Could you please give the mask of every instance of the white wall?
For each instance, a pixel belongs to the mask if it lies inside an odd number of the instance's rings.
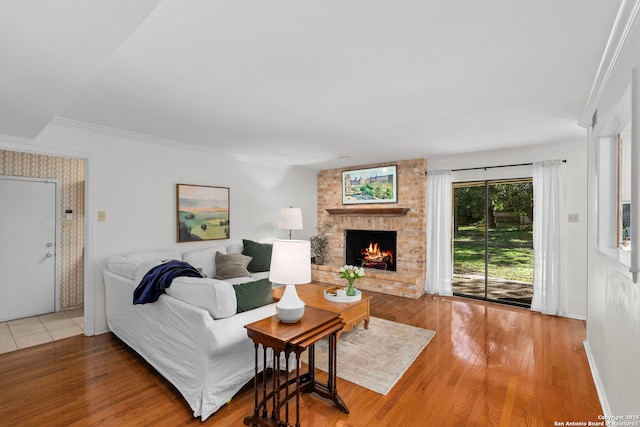
[[[597,225],[598,217],[596,188],[598,181],[596,165],[597,160],[597,136],[599,129],[597,124],[595,129],[589,135],[589,185],[591,189],[589,201],[589,261],[588,265],[589,279],[587,332],[587,350],[605,414],[612,415],[636,415],[640,413],[640,284],[634,284],[625,268],[614,259],[597,248]],[[640,65],[640,25],[636,22],[630,33],[618,63],[598,103],[599,125],[603,125],[607,117],[614,113],[615,106],[631,83],[631,69]]]
[[[307,169],[263,164],[174,143],[159,143],[148,138],[75,126],[65,122],[52,122],[35,141],[26,143],[0,138],[0,148],[69,155],[88,159],[87,206],[88,228],[87,253],[94,260],[84,267],[90,274],[85,287],[85,312],[88,305],[94,305],[95,333],[106,332],[104,287],[102,271],[109,257],[136,251],[163,248],[183,251],[215,245],[241,242],[243,238],[259,241],[288,237],[288,231],[276,229],[279,208],[291,206],[302,208],[305,230],[293,230],[293,238],[305,239],[315,234],[317,203],[317,172]],[[230,239],[176,244],[176,183],[230,187]],[[97,222],[97,211],[106,211],[106,222]]]
[[[568,160],[563,168],[566,198],[566,214],[579,214],[579,223],[569,223],[565,217],[565,228],[566,238],[564,252],[564,269],[567,294],[567,316],[582,319],[586,318],[587,312],[587,147],[584,141],[556,143],[552,146],[534,146],[516,149],[474,153],[453,157],[427,159],[427,170],[470,168],[499,165],[519,164],[545,160]],[[482,180],[532,177],[532,166],[515,167],[470,171],[456,172],[452,175],[454,181]]]

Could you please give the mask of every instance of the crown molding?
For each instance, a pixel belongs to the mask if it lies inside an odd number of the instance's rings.
[[[62,117],[55,117],[51,123],[56,123],[64,126],[68,126],[115,136],[125,138],[166,145],[171,147],[211,153],[228,156],[243,160],[252,160],[247,157],[235,155],[221,150],[194,144],[187,143],[169,139],[133,132],[87,122],[70,119]]]
[[[594,113],[599,103],[601,96],[608,84],[619,58],[632,26],[637,16],[640,6],[640,0],[622,0],[621,4],[603,54],[586,104],[577,124],[585,129],[592,125],[591,121]]]
[[[0,141],[1,141],[14,144],[33,144],[33,139],[29,138],[12,135],[4,134],[0,134]]]
[[[605,136],[611,136],[620,133],[623,127],[631,117],[631,86],[628,86],[616,105],[608,113],[606,117],[597,124],[593,130],[594,134],[600,137]]]
[[[35,154],[58,156],[81,159],[87,159],[91,157],[92,153],[77,151],[56,148],[47,146],[39,145],[33,139],[27,138],[4,134],[0,134],[0,150],[14,151]]]
[[[175,148],[209,153],[246,162],[269,165],[273,166],[274,162],[267,162],[251,157],[238,155],[230,152],[200,145],[162,138],[118,129],[86,122],[60,117],[55,117],[51,122],[64,126],[69,126],[100,133],[107,134],[122,138],[135,139],[140,141],[164,145]]]

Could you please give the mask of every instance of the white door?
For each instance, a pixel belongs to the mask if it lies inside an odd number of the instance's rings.
[[[55,311],[56,223],[56,183],[24,179],[8,179],[0,178],[0,321],[4,321],[37,315]]]

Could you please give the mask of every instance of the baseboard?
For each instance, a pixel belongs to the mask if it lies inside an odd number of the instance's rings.
[[[111,332],[108,328],[106,328],[104,329],[96,330],[95,333],[95,335],[98,335]]]
[[[579,315],[567,313],[561,316],[564,317],[573,319],[586,321],[586,316],[582,315]]]
[[[586,339],[583,343],[592,375],[595,385],[599,400],[605,417],[608,417],[612,415],[608,402],[605,391],[599,376],[595,362],[589,344]]]

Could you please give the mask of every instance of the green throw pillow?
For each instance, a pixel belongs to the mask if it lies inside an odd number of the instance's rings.
[[[237,304],[237,313],[248,311],[265,305],[273,303],[272,290],[272,283],[267,279],[261,279],[261,280],[239,284],[234,284],[233,287],[236,294]]]
[[[243,249],[242,254],[252,257],[252,259],[247,268],[252,273],[269,271],[270,267],[272,251],[272,244],[263,244],[248,240],[243,239]]]

